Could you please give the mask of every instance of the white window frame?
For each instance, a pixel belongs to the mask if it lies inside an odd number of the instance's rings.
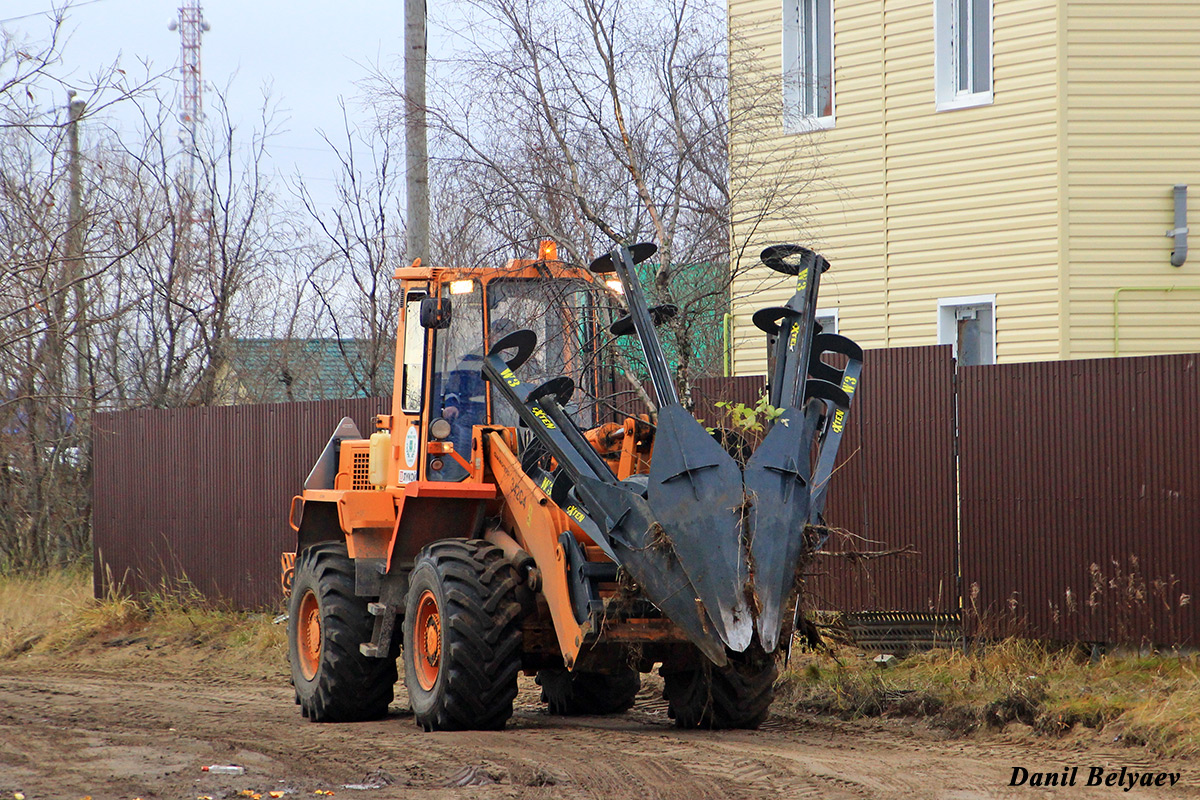
[[[783,121],[785,130],[792,132],[832,129],[836,121],[835,58],[833,27],[834,0],[782,0],[783,20],[782,45]],[[817,51],[817,30],[807,29],[803,22],[807,17],[802,8],[811,5],[815,19],[817,5],[823,5],[828,9],[824,19],[829,45],[828,65],[830,85],[830,114],[805,113],[801,88],[802,78],[806,71],[801,68],[801,59],[808,60],[807,55],[812,55],[813,64],[820,55]],[[802,40],[806,44],[802,52],[801,45]]]
[[[937,344],[950,344],[953,349],[953,356],[957,359],[957,343],[958,335],[956,313],[957,309],[967,307],[990,306],[992,314],[992,345],[989,364],[996,364],[998,331],[998,321],[996,311],[996,294],[982,294],[976,295],[939,298],[937,312]]]
[[[967,3],[969,9],[971,0],[934,0],[935,16],[935,95],[937,111],[947,111],[992,104],[994,99],[994,0],[986,0],[988,17],[986,53],[987,57],[988,89],[980,91],[958,91],[958,69],[957,48],[962,45],[961,38],[955,36],[957,24],[957,11],[960,3]],[[973,49],[969,55],[973,60],[975,53]]]
[[[830,333],[835,334],[839,333],[840,324],[839,315],[839,309],[836,308],[828,309],[817,308],[814,317],[823,323],[823,333]],[[824,321],[828,321],[833,322],[831,326],[824,325]]]

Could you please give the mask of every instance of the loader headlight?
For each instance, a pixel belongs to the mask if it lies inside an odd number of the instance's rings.
[[[451,432],[451,426],[450,422],[443,418],[437,418],[430,423],[429,430],[429,434],[433,439],[443,440],[449,437]]]

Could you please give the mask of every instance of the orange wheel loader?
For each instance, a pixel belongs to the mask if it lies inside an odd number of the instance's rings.
[[[501,729],[511,715],[520,671],[536,676],[551,714],[616,714],[632,706],[643,673],[659,667],[671,716],[682,727],[755,727],[764,719],[773,696],[777,653],[789,645],[799,566],[822,543],[809,526],[817,523],[862,364],[862,351],[845,337],[820,332],[814,314],[824,258],[798,245],[777,245],[762,253],[766,266],[796,278],[796,291],[786,305],[758,311],[753,322],[766,333],[772,364],[768,399],[782,411],[755,450],[727,448],[681,406],[655,327],[675,312],[671,306],[648,308],[634,266],[656,252],[653,243],[619,247],[584,269],[555,261],[552,242],[543,245],[541,260],[515,260],[493,269],[399,268],[394,275],[403,288],[391,414],[377,416],[368,438],[347,417],[337,427],[289,510],[297,548],[284,556],[289,597],[289,654],[296,701],[310,721],[364,720],[387,714],[400,660],[415,720],[424,730]],[[636,335],[657,402],[657,413],[604,422],[580,394],[599,394],[597,341]],[[616,273],[629,312],[613,322],[605,306]]]

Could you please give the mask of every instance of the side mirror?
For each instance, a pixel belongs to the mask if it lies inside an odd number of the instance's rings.
[[[450,298],[441,298],[427,297],[421,300],[419,315],[419,319],[421,326],[427,329],[445,329],[450,326],[452,315],[452,304]]]

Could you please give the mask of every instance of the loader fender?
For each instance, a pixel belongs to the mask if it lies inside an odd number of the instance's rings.
[[[339,526],[345,536],[349,554],[352,559],[386,559],[396,523],[396,509],[394,497],[387,492],[367,491],[345,491],[337,503]]]
[[[298,523],[293,523],[298,535],[297,552],[307,546],[324,541],[345,541],[351,558],[386,558],[396,517],[394,500],[390,494],[378,492],[345,492],[343,497],[336,502],[295,498],[292,513],[293,521],[296,515],[296,505],[300,506]]]
[[[329,541],[340,541],[344,538],[339,521],[336,503],[310,500],[301,502],[300,519],[297,529],[297,542],[296,553],[314,544]]]

